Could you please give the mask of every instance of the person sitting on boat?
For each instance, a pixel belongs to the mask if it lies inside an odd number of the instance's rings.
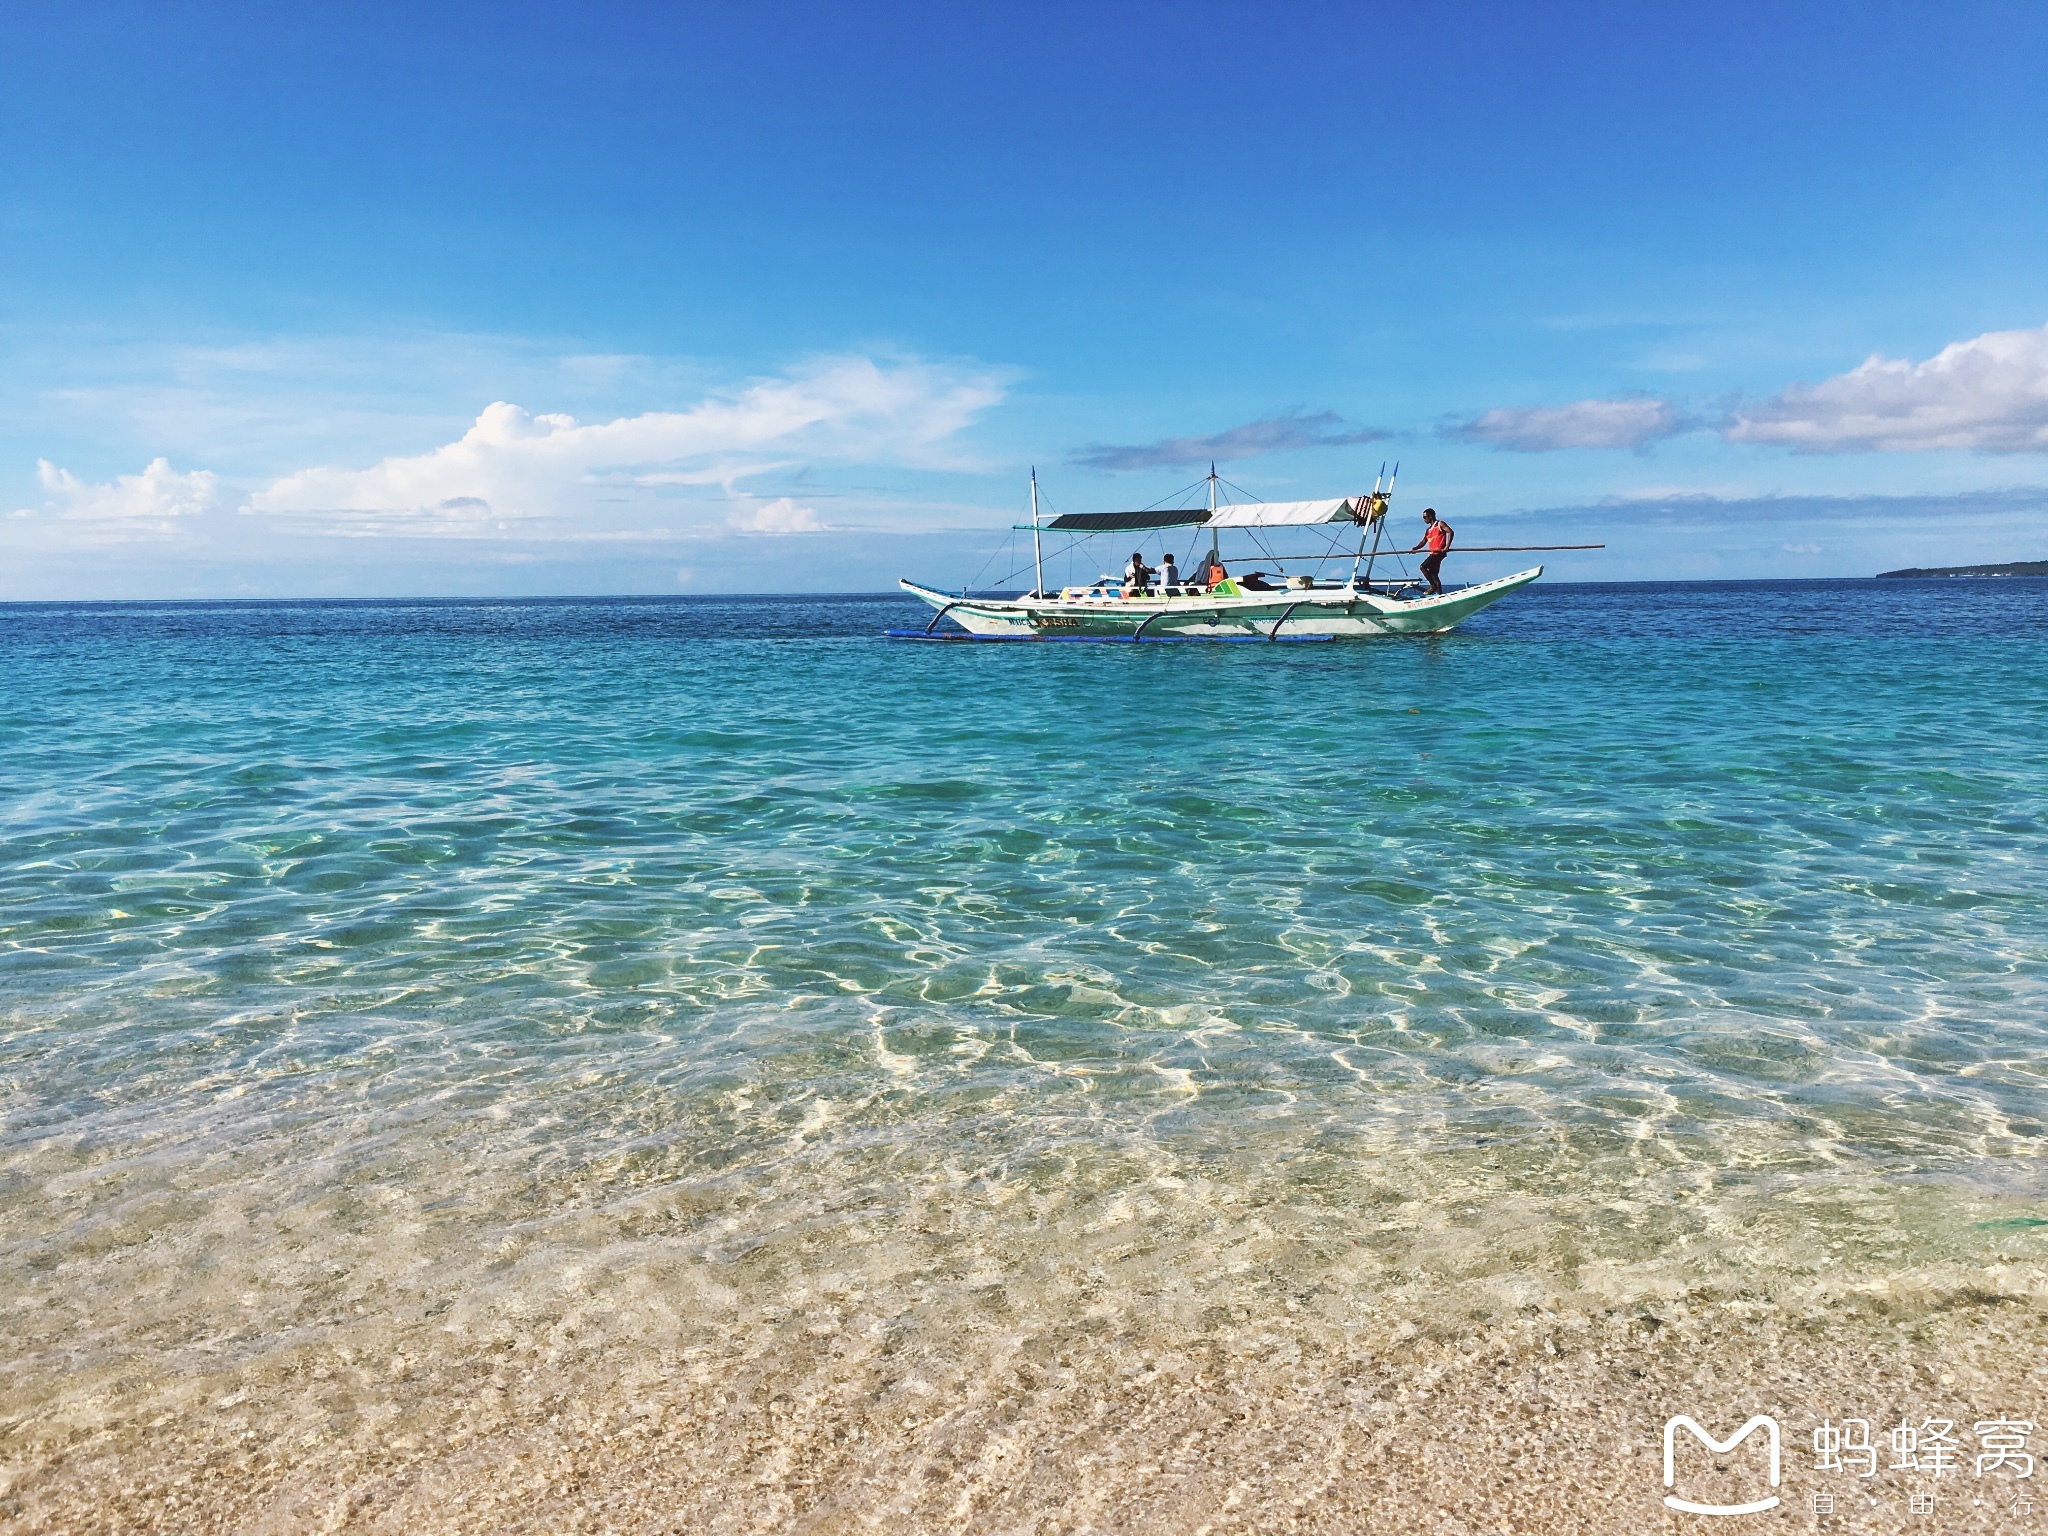
[[[1159,572],[1162,589],[1170,593],[1181,584],[1181,578],[1176,566],[1175,556],[1169,550],[1163,557],[1162,567]]]
[[[1219,556],[1211,555],[1202,583],[1211,590],[1229,579],[1228,572]]]
[[[1423,512],[1424,532],[1422,540],[1407,553],[1414,553],[1427,549],[1429,552],[1421,563],[1421,573],[1427,581],[1432,595],[1441,595],[1444,591],[1439,574],[1444,557],[1451,549],[1455,536],[1454,531],[1448,523],[1441,520],[1433,508],[1426,508]]]
[[[1151,579],[1157,573],[1145,563],[1141,550],[1134,552],[1124,574],[1125,596],[1143,595],[1149,591]]]

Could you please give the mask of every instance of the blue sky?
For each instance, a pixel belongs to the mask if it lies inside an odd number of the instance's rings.
[[[954,584],[1000,560],[1031,464],[1062,511],[1145,506],[1197,477],[1212,451],[1231,480],[1264,499],[1352,492],[1399,458],[1402,519],[1434,503],[1474,542],[1609,540],[1610,551],[1552,563],[1568,579],[1863,574],[1891,565],[2048,556],[2047,9],[2037,6],[460,6],[244,7],[0,5],[0,598],[870,589],[906,574]]]

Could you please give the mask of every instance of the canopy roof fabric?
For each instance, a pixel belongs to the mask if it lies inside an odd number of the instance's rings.
[[[1196,525],[1206,522],[1210,515],[1206,508],[1183,510],[1164,510],[1102,513],[1078,513],[1061,515],[1045,526],[1050,530],[1098,532],[1125,530],[1141,530]]]
[[[1220,507],[1206,520],[1213,528],[1300,526],[1353,520],[1353,503],[1349,498],[1325,500],[1240,504]]]

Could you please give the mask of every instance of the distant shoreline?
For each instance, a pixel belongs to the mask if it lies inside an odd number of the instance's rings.
[[[2048,560],[2038,561],[2025,561],[1943,568],[1907,568],[1879,573],[1876,579],[2033,576],[2048,576]]]

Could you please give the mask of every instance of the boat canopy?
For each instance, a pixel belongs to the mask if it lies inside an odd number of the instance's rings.
[[[1123,512],[1064,514],[1045,526],[1050,530],[1094,533],[1208,525],[1217,528],[1303,526],[1356,520],[1354,499],[1338,499],[1226,505],[1212,510],[1204,508]]]
[[[1099,532],[1126,530],[1142,530],[1197,525],[1206,522],[1211,515],[1205,507],[1195,509],[1063,514],[1045,526],[1049,530]]]
[[[1207,517],[1207,525],[1214,528],[1299,526],[1348,521],[1355,521],[1353,500],[1344,498],[1325,500],[1237,504],[1219,507]]]

